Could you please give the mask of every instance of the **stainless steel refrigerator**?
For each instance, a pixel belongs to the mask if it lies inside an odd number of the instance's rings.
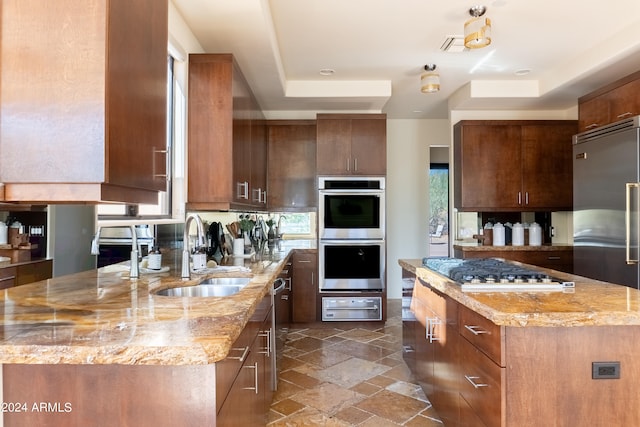
[[[640,116],[637,116],[573,136],[574,261],[574,274],[636,288],[639,288],[639,252],[640,228],[639,218],[640,202],[639,149],[640,137]]]

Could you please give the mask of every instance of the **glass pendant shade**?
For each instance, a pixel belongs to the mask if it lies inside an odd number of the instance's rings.
[[[440,89],[440,85],[439,74],[435,70],[435,65],[426,65],[425,68],[425,72],[422,73],[421,78],[421,93],[429,93],[438,92]]]
[[[477,16],[479,17],[473,17],[464,24],[464,44],[467,49],[475,49],[488,46],[491,42],[491,22],[489,18]]]

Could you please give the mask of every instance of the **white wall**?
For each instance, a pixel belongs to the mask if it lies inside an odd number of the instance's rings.
[[[398,264],[399,258],[421,258],[428,256],[429,232],[428,227],[429,203],[428,198],[429,150],[430,146],[451,146],[451,126],[449,120],[401,120],[387,119],[387,187],[386,191],[387,215],[387,282],[388,298],[401,298],[401,269]]]

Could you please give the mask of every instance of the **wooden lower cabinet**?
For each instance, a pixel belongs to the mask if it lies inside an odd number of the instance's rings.
[[[410,367],[445,426],[502,427],[536,427],[544,425],[559,427],[592,426],[640,426],[640,397],[636,389],[640,379],[640,362],[637,357],[637,337],[640,332],[640,326],[589,326],[507,327],[497,325],[473,310],[432,288],[427,284],[417,279],[412,298],[411,308],[417,321],[409,327],[419,331],[405,339],[402,345],[412,345],[415,349]],[[620,362],[620,379],[593,379],[593,362]],[[415,338],[416,344],[408,344]]]
[[[0,269],[0,289],[4,289],[13,287],[16,283],[16,277],[17,271],[16,267],[6,267]]]
[[[304,323],[319,321],[319,314],[317,308],[318,294],[319,290],[318,285],[318,281],[317,252],[303,252],[297,251],[293,254],[292,265],[292,302],[291,321],[294,323]]]
[[[53,261],[50,258],[45,260],[36,260],[0,268],[0,289],[4,289],[34,282],[48,279],[52,277],[52,265]]]
[[[214,364],[186,366],[160,366],[138,365],[2,364],[3,402],[12,404],[3,411],[4,426],[45,426],[52,427],[85,426],[108,427],[117,426],[156,427],[191,426],[265,426],[273,392],[271,384],[273,348],[271,344],[272,311],[271,296],[267,295],[259,305],[255,313],[233,346],[227,358]],[[43,324],[38,332],[49,335],[58,334],[62,340],[70,333],[70,327]]]
[[[234,344],[232,351],[236,353],[228,357],[222,363],[218,363],[216,371],[218,375],[217,388],[218,411],[217,422],[218,427],[231,426],[255,426],[266,425],[266,418],[273,395],[273,387],[271,383],[273,365],[272,360],[274,356],[272,344],[272,316],[271,296],[267,295],[264,299],[241,336]],[[230,385],[229,381],[235,372],[236,376]]]
[[[573,251],[565,249],[561,250],[508,250],[510,249],[501,250],[500,247],[494,247],[496,250],[483,250],[479,251],[467,250],[462,250],[459,246],[454,248],[454,257],[463,259],[480,258],[501,258],[565,272],[573,273]]]
[[[22,264],[16,266],[16,285],[21,285],[48,279],[52,277],[52,268],[53,260],[50,259],[46,260],[40,260]]]

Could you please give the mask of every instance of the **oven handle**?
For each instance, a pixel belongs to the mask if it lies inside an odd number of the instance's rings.
[[[363,240],[357,239],[320,239],[320,245],[347,245],[351,246],[366,245],[384,245],[386,239],[361,239]]]
[[[383,189],[356,189],[350,188],[352,189],[319,189],[319,193],[322,197],[322,195],[349,195],[376,194],[383,195],[386,191]]]
[[[379,310],[379,306],[375,305],[371,307],[325,307],[325,311],[338,310],[367,310],[371,311],[372,310]]]

